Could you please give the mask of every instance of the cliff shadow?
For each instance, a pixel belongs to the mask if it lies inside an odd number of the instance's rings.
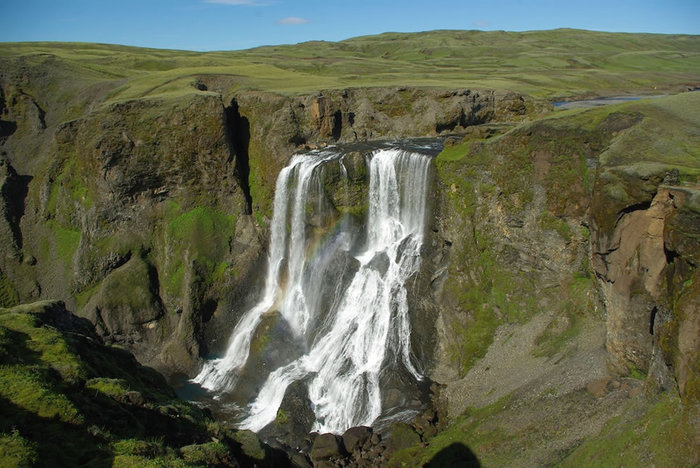
[[[29,183],[32,181],[33,177],[29,175],[19,175],[12,166],[5,152],[0,153],[0,165],[4,166],[0,173],[4,180],[0,189],[0,201],[3,205],[0,210],[11,232],[14,243],[17,251],[21,251],[23,244],[23,236],[20,226],[20,222],[25,213],[26,198],[29,190]]]
[[[230,142],[230,147],[232,151],[232,157],[235,157],[235,171],[241,187],[243,191],[246,203],[246,214],[252,214],[252,199],[250,190],[249,179],[250,170],[249,161],[250,123],[246,117],[240,115],[238,103],[234,98],[229,106],[225,108],[225,112]]]
[[[435,455],[424,467],[429,468],[445,468],[449,467],[472,468],[480,468],[481,465],[476,455],[465,444],[459,443],[452,443],[452,444],[444,448]]]

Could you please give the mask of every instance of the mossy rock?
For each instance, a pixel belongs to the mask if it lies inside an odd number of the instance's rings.
[[[395,452],[420,444],[421,440],[420,436],[413,427],[406,423],[393,423],[390,430],[390,435],[387,444],[387,449],[391,452]]]
[[[180,451],[185,462],[195,464],[200,464],[206,466],[214,466],[224,464],[230,456],[229,450],[222,442],[210,442],[205,444],[190,445],[181,448]]]
[[[142,258],[133,256],[126,264],[110,273],[101,284],[97,291],[88,302],[85,308],[85,315],[99,326],[102,334],[125,336],[133,333],[140,334],[143,325],[157,320],[165,313],[159,299],[156,273],[153,267]]]
[[[258,437],[254,432],[247,430],[238,430],[233,435],[233,439],[240,444],[241,452],[252,459],[260,461],[265,459],[266,453],[263,445]]]

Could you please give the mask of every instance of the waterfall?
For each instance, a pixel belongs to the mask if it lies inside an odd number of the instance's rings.
[[[368,218],[361,233],[349,231],[346,220],[338,222],[338,228],[321,240],[309,232],[309,216],[323,212],[328,201],[324,192],[323,168],[330,164],[340,164],[342,177],[348,177],[339,152],[329,151],[294,156],[288,166],[281,171],[276,186],[266,282],[259,303],[243,315],[234,329],[225,356],[207,363],[194,381],[213,392],[224,392],[236,387],[237,377],[248,361],[252,337],[264,315],[276,310],[285,321],[294,338],[303,345],[299,356],[290,356],[288,361],[270,373],[247,410],[239,427],[259,431],[274,420],[288,387],[297,380],[305,383],[316,420],[313,431],[339,433],[352,426],[372,424],[382,413],[380,380],[383,372],[394,372],[400,365],[416,379],[422,379],[411,358],[409,310],[405,282],[418,270],[421,261],[420,252],[425,229],[427,188],[430,157],[393,148],[373,152],[369,161]],[[335,269],[330,266],[339,260],[353,268]]]

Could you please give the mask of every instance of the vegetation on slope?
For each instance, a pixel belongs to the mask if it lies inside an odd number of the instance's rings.
[[[248,434],[234,432],[215,422],[202,410],[177,398],[159,374],[138,364],[132,355],[121,349],[102,345],[89,322],[71,315],[60,302],[43,302],[0,310],[0,435],[0,466],[236,466],[240,463],[266,465],[272,462],[272,452],[258,443],[242,447],[238,440],[251,439]]]
[[[589,95],[592,91],[603,94],[630,93],[652,93],[698,86],[700,63],[700,40],[695,36],[608,33],[562,29],[530,32],[434,31],[419,33],[393,33],[349,39],[341,42],[310,42],[289,46],[273,46],[241,51],[203,53],[135,48],[97,44],[69,43],[21,43],[0,45],[0,57],[23,56],[26,61],[62,61],[66,67],[79,68],[87,80],[111,80],[114,88],[109,98],[121,100],[152,95],[192,92],[191,84],[201,75],[218,75],[226,93],[247,89],[266,90],[285,93],[301,93],[320,89],[377,86],[422,86],[448,88],[482,88],[505,89],[545,97]]]

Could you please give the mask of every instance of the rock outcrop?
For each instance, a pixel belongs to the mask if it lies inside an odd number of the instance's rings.
[[[267,93],[253,92],[236,95],[232,105],[250,127],[249,153],[251,174],[250,185],[254,211],[271,216],[271,194],[274,188],[275,178],[292,152],[330,144],[382,139],[412,138],[464,132],[469,126],[494,121],[507,121],[524,119],[542,109],[543,104],[521,95],[484,90],[470,90],[450,91],[415,88],[360,88],[362,89],[325,90],[315,95],[288,97]]]

